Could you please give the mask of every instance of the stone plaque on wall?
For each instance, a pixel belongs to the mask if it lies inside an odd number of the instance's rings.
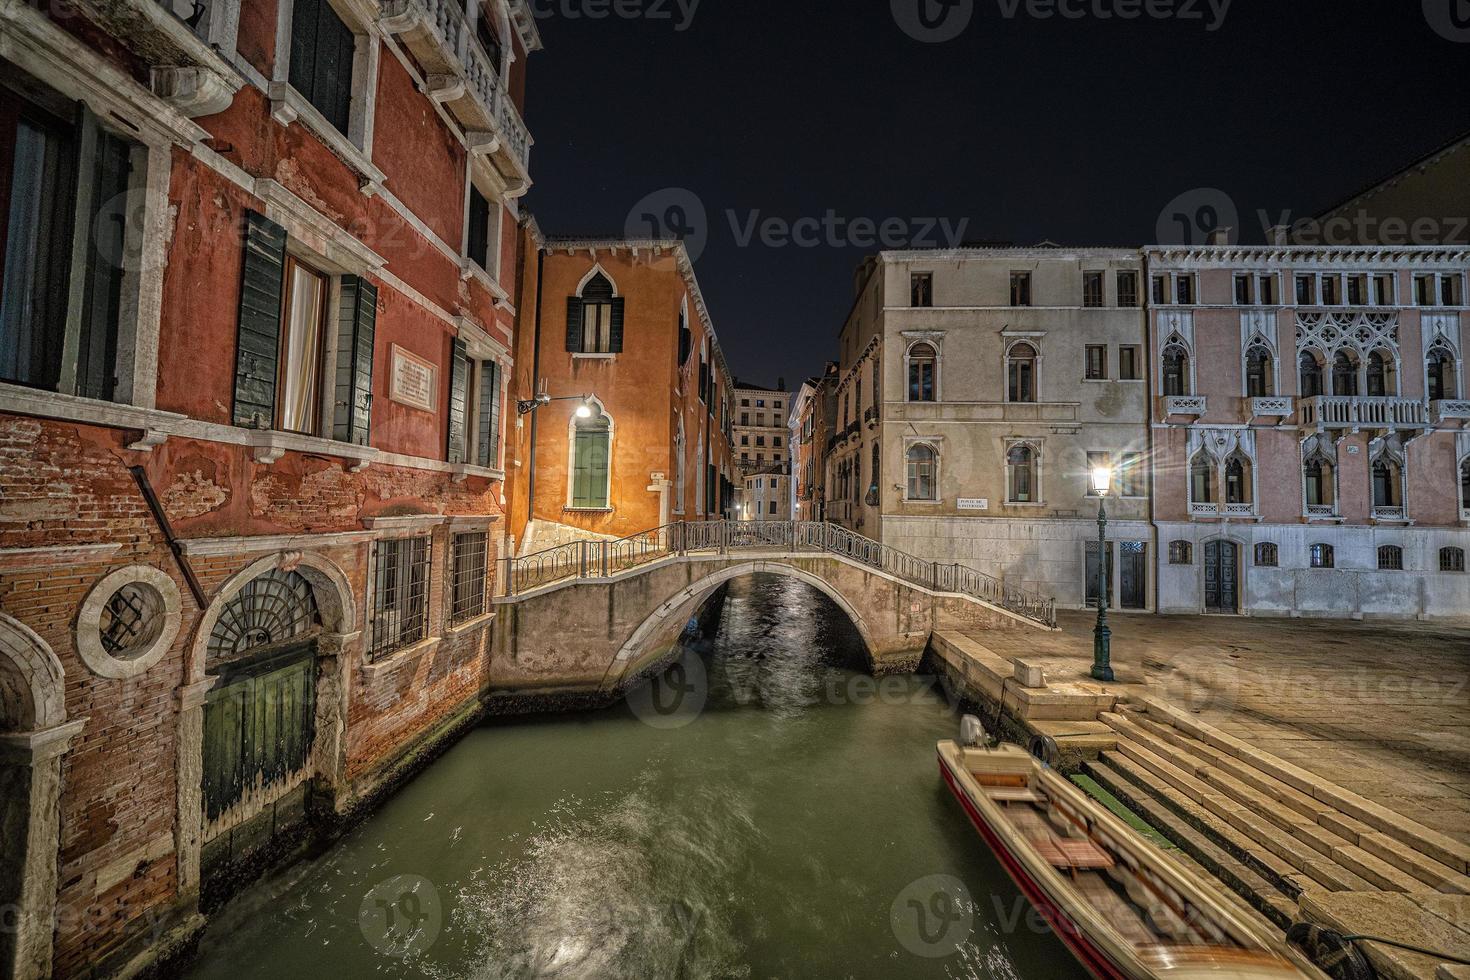
[[[987,498],[960,498],[957,503],[960,510],[988,510],[989,502]]]
[[[392,400],[424,411],[434,412],[437,402],[436,391],[437,369],[430,362],[394,344],[392,353],[390,396]]]

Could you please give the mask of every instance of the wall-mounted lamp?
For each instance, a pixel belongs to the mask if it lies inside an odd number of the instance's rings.
[[[517,406],[518,414],[527,415],[552,402],[567,400],[578,400],[582,402],[575,411],[576,416],[583,419],[592,417],[593,413],[591,404],[595,396],[591,394],[553,397],[544,391],[537,394],[534,398],[518,401]]]

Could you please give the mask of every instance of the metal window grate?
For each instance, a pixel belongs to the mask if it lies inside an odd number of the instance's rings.
[[[377,541],[373,551],[372,579],[374,588],[371,654],[378,655],[415,643],[427,636],[427,599],[430,571],[430,539],[426,536]]]
[[[104,608],[100,626],[100,636],[103,647],[109,655],[116,656],[147,646],[161,632],[163,617],[162,598],[151,586],[136,583],[123,586],[112,594]]]
[[[485,608],[485,598],[487,579],[488,536],[486,532],[468,532],[454,535],[453,542],[451,623],[458,624],[483,615]]]
[[[207,656],[211,659],[234,656],[248,650],[281,642],[305,635],[321,625],[320,615],[310,583],[297,572],[275,569],[262,574],[245,585],[220,613],[209,638]]]

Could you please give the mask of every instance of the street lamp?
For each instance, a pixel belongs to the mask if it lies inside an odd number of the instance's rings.
[[[1106,536],[1107,515],[1105,509],[1105,498],[1109,491],[1112,475],[1111,466],[1093,467],[1091,474],[1091,493],[1099,498],[1098,522],[1099,532],[1098,614],[1094,634],[1094,663],[1091,670],[1091,676],[1099,681],[1113,682],[1115,678],[1110,662],[1110,640],[1111,632],[1107,624],[1107,614],[1109,587]]]
[[[575,410],[576,417],[584,419],[592,417],[593,413],[591,404],[594,398],[594,394],[551,397],[548,392],[541,391],[534,398],[517,401],[518,415],[527,415],[552,402],[567,400],[578,400],[583,403]]]

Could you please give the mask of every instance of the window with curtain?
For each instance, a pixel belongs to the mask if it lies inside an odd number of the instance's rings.
[[[574,431],[572,486],[572,506],[576,508],[605,509],[609,508],[610,478],[610,451],[611,421],[605,414],[599,413],[592,418],[576,420]]]
[[[582,318],[581,353],[607,353],[612,351],[612,334],[613,290],[609,281],[599,274],[582,291]]]
[[[277,414],[277,427],[283,430],[311,434],[319,433],[323,351],[326,323],[328,277],[291,256],[287,256],[282,319]]]
[[[1036,401],[1036,376],[1037,350],[1028,343],[1018,343],[1008,351],[1008,401],[1015,403],[1032,403]]]
[[[926,444],[916,444],[909,448],[906,455],[907,461],[908,500],[931,501],[937,499],[936,471],[937,467],[937,455],[934,449]]]
[[[934,347],[926,343],[919,343],[909,350],[909,402],[931,402],[936,400],[935,382],[937,362],[937,353]]]

